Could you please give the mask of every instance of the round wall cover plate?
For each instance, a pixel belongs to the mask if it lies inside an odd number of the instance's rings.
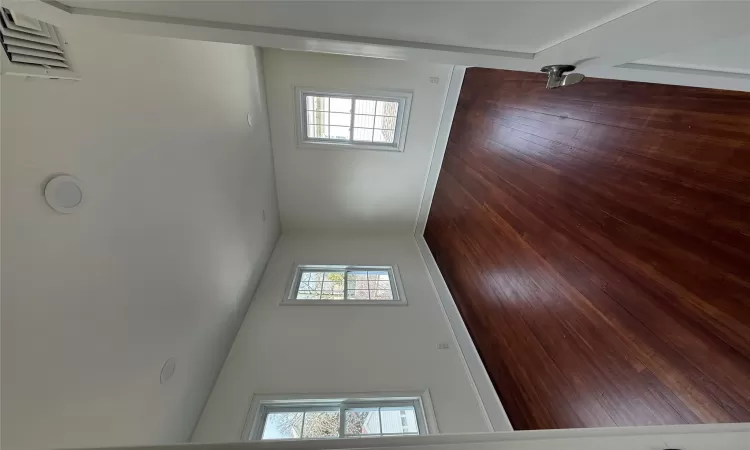
[[[49,206],[56,211],[67,214],[72,213],[74,208],[82,202],[82,190],[80,181],[69,175],[60,175],[49,180],[45,187],[44,192],[45,198]]]

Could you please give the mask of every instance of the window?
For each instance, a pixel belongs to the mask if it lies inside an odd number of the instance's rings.
[[[403,93],[376,93],[379,95],[363,95],[351,93],[336,93],[323,91],[298,89],[301,142],[315,144],[331,144],[387,150],[403,150],[404,126],[410,101],[410,95]]]
[[[405,303],[399,292],[395,267],[391,266],[339,266],[335,265],[321,266],[304,266],[297,267],[288,298],[285,302],[298,304],[305,303],[357,304],[367,303],[372,304],[384,304]]]
[[[248,437],[252,440],[303,439],[325,439],[414,435],[427,434],[427,427],[420,397],[396,398],[317,399],[296,399],[261,401],[257,408],[255,424]]]

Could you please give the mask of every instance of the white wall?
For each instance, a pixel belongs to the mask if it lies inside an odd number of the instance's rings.
[[[644,2],[640,0],[583,1],[579,0],[476,2],[432,2],[379,0],[362,2],[320,1],[249,1],[219,2],[208,0],[165,0],[136,1],[130,0],[63,0],[66,5],[176,17],[289,29],[446,45],[533,53],[628,12]]]
[[[379,0],[363,2],[277,2],[182,0],[125,1],[65,0],[61,3],[20,0],[4,0],[7,7],[59,25],[79,24],[153,35],[236,43],[286,49],[404,60],[435,62],[470,67],[482,67],[537,72],[543,65],[576,62],[579,71],[590,77],[746,91],[750,91],[750,78],[739,72],[717,73],[689,68],[642,64],[633,62],[684,50],[690,53],[689,59],[710,54],[702,51],[694,55],[691,50],[715,40],[748,34],[746,19],[750,14],[750,2],[620,0],[595,2],[578,0],[546,2],[520,1],[490,2],[392,2]],[[698,61],[698,66],[727,62],[723,57],[716,61]],[[737,68],[733,62],[727,68]]]
[[[360,449],[453,450],[616,450],[651,450],[668,448],[686,450],[747,450],[750,439],[750,423],[725,423],[719,424],[671,425],[574,429],[528,430],[505,432],[457,434],[432,436],[411,436],[383,437],[375,439],[352,438],[332,440],[310,440],[288,441],[191,444],[139,447],[138,450],[329,450]],[[113,450],[136,450],[129,448]]]
[[[459,354],[453,343],[453,337],[413,237],[335,237],[293,235],[285,233],[276,248],[246,317],[193,436],[193,442],[222,442],[240,439],[253,394],[304,394],[418,391],[429,389],[440,433],[488,432],[488,426]],[[281,305],[295,264],[352,264],[375,265],[397,264],[400,270],[408,306],[340,306]],[[446,351],[437,349],[440,342],[448,342],[452,347]]]
[[[258,57],[251,47],[126,35],[92,34],[62,30],[82,81],[64,82],[2,77],[2,448],[15,449],[55,448],[176,442],[188,440],[279,233],[279,225],[268,129]],[[84,201],[70,216],[56,213],[46,205],[41,194],[44,180],[54,173],[70,173],[84,182]],[[160,368],[168,357],[176,357],[176,371],[169,383],[159,385]],[[246,120],[250,110],[256,124],[252,130]]]
[[[275,164],[282,223],[285,230],[311,229],[324,230],[355,230],[359,232],[396,232],[413,233],[451,72],[453,66],[308,53],[264,49],[264,57]],[[337,89],[409,90],[414,92],[404,152],[297,148],[294,86]],[[437,83],[430,83],[430,77],[440,78]]]
[[[710,42],[705,45],[700,46],[636,61],[634,63],[685,68],[723,72],[730,74],[741,74],[750,75],[750,34]]]

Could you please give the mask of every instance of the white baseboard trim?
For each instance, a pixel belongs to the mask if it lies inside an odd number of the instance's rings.
[[[497,432],[514,430],[496,391],[465,325],[458,309],[433,256],[423,236],[415,236],[416,243],[427,269],[436,294],[440,300],[443,311],[453,333],[456,345],[481,406],[488,426],[488,430]]]
[[[429,167],[415,228],[415,236],[423,236],[425,228],[443,160],[459,96],[465,73],[466,68],[461,66],[454,66],[448,87],[442,113],[441,119],[434,144],[433,152]]]
[[[423,236],[433,199],[464,77],[466,68],[461,66],[454,66],[447,92],[440,123],[436,137],[432,156],[415,228],[415,240],[428,272],[436,294],[440,300],[445,317],[454,335],[456,346],[462,359],[466,371],[484,414],[488,430],[497,432],[513,430],[506,413],[493,386],[444,279]]]

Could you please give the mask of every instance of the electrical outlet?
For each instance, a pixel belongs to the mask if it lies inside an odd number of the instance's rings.
[[[438,344],[438,349],[442,350],[449,349],[450,347],[449,343],[443,342]]]
[[[429,79],[430,83],[434,84],[438,84],[440,80],[440,78],[438,77],[430,77]]]

